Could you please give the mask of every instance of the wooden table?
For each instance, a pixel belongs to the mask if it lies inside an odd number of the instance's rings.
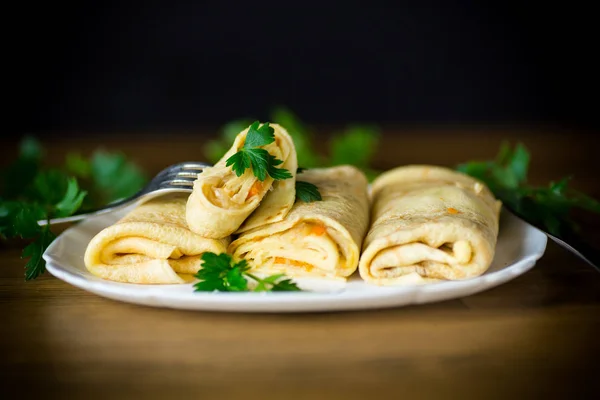
[[[47,274],[34,281],[24,282],[20,246],[5,244],[0,247],[2,266],[0,270],[0,375],[2,391],[15,391],[9,398],[24,398],[31,394],[62,398],[173,398],[190,397],[202,399],[253,398],[353,399],[378,397],[386,394],[391,398],[520,398],[576,398],[599,388],[597,357],[600,353],[600,274],[549,240],[547,252],[534,269],[504,285],[473,296],[432,304],[391,309],[335,313],[261,314],[196,312],[150,308],[113,301],[79,290]],[[573,172],[575,186],[600,198],[594,140],[578,132],[532,129],[411,130],[389,127],[378,155],[378,167],[385,168],[408,163],[432,163],[449,166],[469,159],[494,157],[502,139],[522,140],[532,152],[531,182],[545,183]],[[48,162],[60,162],[68,151],[79,150],[88,153],[99,146],[123,151],[152,174],[171,163],[186,160],[200,160],[206,135],[137,134],[127,135],[86,135],[44,136],[44,144],[48,151]],[[14,155],[15,140],[1,142],[2,163],[7,164]],[[599,220],[591,218],[586,224],[598,244]]]

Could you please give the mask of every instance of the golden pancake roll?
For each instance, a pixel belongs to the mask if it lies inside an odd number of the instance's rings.
[[[282,273],[290,277],[316,277],[343,280],[357,270],[361,245],[369,223],[368,208],[367,179],[361,171],[351,166],[336,166],[338,167],[310,169],[298,175],[298,180],[315,184],[323,200],[306,203],[300,200],[296,201],[289,213],[283,220],[256,228],[243,233],[229,245],[228,250],[236,260],[247,259],[254,272],[268,274]]]
[[[227,160],[242,148],[249,128],[238,134],[232,146],[222,158],[212,167],[206,168],[198,177],[194,184],[193,191],[188,200],[186,214],[187,222],[191,230],[203,236],[213,238],[222,238],[234,233],[240,233],[265,224],[282,220],[292,208],[295,198],[295,179],[297,167],[297,158],[293,140],[284,128],[277,124],[270,124],[274,131],[275,141],[262,147],[270,154],[283,162],[277,167],[286,169],[292,174],[292,178],[274,181],[268,174],[264,181],[260,181],[253,173],[251,168],[246,169],[243,175],[238,177],[231,167],[226,165]]]
[[[366,282],[379,285],[392,285],[402,282],[403,277],[415,273],[424,278],[455,280],[479,276],[489,268],[494,257],[499,227],[500,202],[484,183],[465,174],[444,167],[424,165],[410,165],[395,168],[380,175],[372,184],[371,203],[371,225],[365,240],[359,266],[359,273]]]
[[[231,238],[213,239],[203,237],[189,230],[185,220],[185,210],[188,195],[178,193],[155,198],[136,207],[116,223],[105,228],[96,235],[87,246],[84,258],[85,266],[92,274],[105,279],[121,282],[148,284],[173,284],[193,281],[193,276],[200,268],[202,254],[206,252],[225,252]]]

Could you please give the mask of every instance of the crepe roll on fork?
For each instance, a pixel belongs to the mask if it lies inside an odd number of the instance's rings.
[[[239,233],[264,224],[282,220],[291,209],[295,198],[295,178],[297,167],[297,158],[293,140],[284,128],[277,124],[269,124],[273,131],[274,141],[262,147],[268,154],[281,162],[277,168],[288,170],[292,177],[287,179],[275,180],[268,174],[263,181],[253,174],[253,169],[249,166],[240,177],[227,162],[232,156],[243,149],[249,130],[259,128],[253,125],[239,133],[230,149],[213,167],[205,168],[194,183],[193,191],[188,200],[186,211],[187,222],[191,230],[205,237],[216,238],[225,237],[235,232]]]
[[[84,260],[86,268],[94,275],[109,280],[128,283],[153,284],[175,284],[193,281],[193,275],[201,268],[201,256],[206,252],[220,253],[225,252],[231,238],[215,239],[205,238],[189,230],[185,221],[185,210],[188,194],[177,193],[155,198],[137,206],[117,222],[103,229],[91,240],[86,249]]]
[[[282,273],[291,277],[315,277],[343,281],[357,269],[362,241],[368,226],[368,201],[366,177],[361,171],[351,166],[339,166],[330,168],[309,169],[299,175],[298,180],[314,184],[320,192],[322,200],[306,203],[300,200],[296,201],[291,211],[283,220],[245,232],[231,243],[228,250],[236,260],[246,259],[255,273],[273,274]]]
[[[422,278],[453,280],[475,277],[484,273],[490,266],[494,257],[499,227],[500,202],[484,183],[465,174],[443,167],[423,165],[410,165],[392,169],[382,174],[373,182],[372,189],[371,226],[366,236],[359,266],[360,275],[366,282],[381,285],[392,285],[400,283],[409,275],[417,274]]]

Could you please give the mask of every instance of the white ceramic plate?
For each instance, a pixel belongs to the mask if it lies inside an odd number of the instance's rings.
[[[85,269],[83,258],[87,244],[95,234],[118,219],[128,210],[123,210],[89,218],[65,230],[48,248],[43,256],[47,263],[47,270],[56,277],[74,286],[101,296],[121,301],[149,306],[199,310],[252,312],[287,312],[332,311],[392,307],[433,302],[468,296],[497,286],[509,281],[531,269],[539,258],[544,254],[547,242],[547,235],[504,210],[501,215],[500,230],[495,259],[489,270],[479,277],[461,281],[449,281],[421,284],[408,284],[396,287],[379,287],[367,284],[356,274],[344,285],[317,287],[310,280],[297,281],[301,287],[314,288],[311,292],[237,293],[218,293],[194,292],[192,284],[168,285],[145,285],[118,283],[95,277]]]

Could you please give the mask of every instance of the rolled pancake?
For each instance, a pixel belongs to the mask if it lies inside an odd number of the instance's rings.
[[[85,266],[92,274],[105,279],[121,282],[147,284],[172,284],[183,283],[193,280],[193,276],[200,268],[202,254],[206,252],[224,253],[230,241],[229,237],[217,240],[205,238],[189,230],[185,221],[185,209],[188,195],[176,193],[158,197],[136,207],[114,224],[105,228],[94,237],[87,246],[84,258]]]
[[[317,277],[343,281],[356,270],[360,254],[361,244],[368,227],[368,206],[367,179],[361,171],[351,166],[340,166],[330,168],[310,169],[299,175],[298,179],[316,185],[323,200],[308,203],[298,200],[285,218],[281,221],[253,229],[242,234],[230,244],[228,250],[236,260],[247,259],[254,272],[268,274],[283,273],[291,277]]]
[[[187,202],[186,219],[191,230],[205,237],[214,238],[222,238],[234,233],[240,233],[265,224],[282,220],[293,206],[295,198],[295,179],[297,167],[297,158],[293,140],[284,128],[277,124],[269,124],[274,130],[275,142],[262,147],[275,157],[284,162],[277,167],[287,169],[294,176],[289,179],[275,181],[269,176],[262,182],[255,177],[250,167],[239,178],[230,166],[226,166],[227,159],[243,147],[248,128],[240,133],[229,150],[213,167],[205,168],[194,183],[193,190]]]
[[[359,265],[359,273],[366,282],[381,285],[391,285],[400,283],[409,275],[417,274],[423,278],[455,280],[479,276],[488,269],[494,256],[499,226],[499,216],[501,205],[484,183],[465,174],[443,167],[423,165],[412,165],[395,168],[384,173],[372,183],[371,204],[371,225],[366,237]]]

